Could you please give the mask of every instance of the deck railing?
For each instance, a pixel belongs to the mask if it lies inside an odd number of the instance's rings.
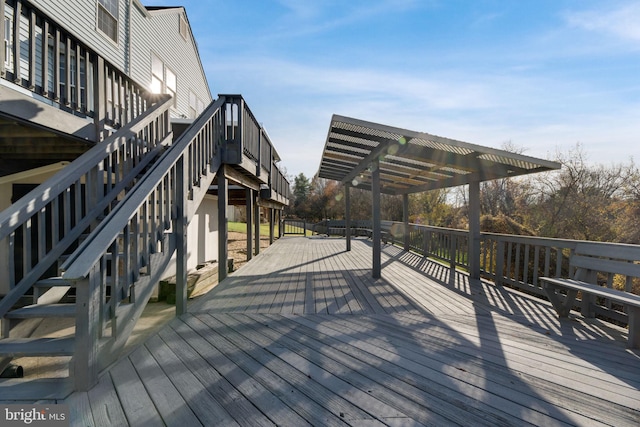
[[[290,195],[290,184],[278,167],[274,148],[267,133],[255,117],[241,95],[219,95],[226,99],[225,110],[226,123],[225,132],[227,142],[226,146],[225,163],[241,165],[246,157],[252,162],[250,166],[253,170],[249,171],[262,179],[278,195],[288,199]],[[263,171],[269,175],[264,177]]]
[[[38,95],[64,110],[83,116],[92,117],[116,128],[128,123],[150,106],[146,90],[137,84],[114,66],[110,64],[57,23],[26,1],[18,0],[10,1],[0,0],[0,37],[4,41],[0,51],[0,77],[18,85]]]
[[[10,267],[5,279],[9,281],[10,292],[0,302],[0,318],[4,315],[41,276],[53,269],[51,276],[57,275],[57,261],[79,238],[96,224],[98,217],[108,214],[113,208],[113,202],[127,192],[133,185],[133,181],[160,152],[165,143],[170,142],[171,136],[168,113],[172,98],[166,94],[150,109],[101,143],[95,146],[50,179],[37,187],[8,208],[0,213],[0,243],[7,248]]]
[[[484,232],[480,235],[481,242],[480,264],[481,276],[494,282],[497,286],[506,285],[546,299],[546,294],[541,285],[540,277],[552,277],[571,278],[575,272],[570,269],[570,259],[576,247],[581,241],[576,240],[510,235]],[[469,268],[468,260],[469,234],[464,230],[409,224],[408,241],[410,250],[447,264],[452,269],[459,268],[465,270]],[[602,274],[598,276],[601,285],[638,294],[640,285],[627,276]],[[596,306],[593,311],[602,318],[624,324],[628,323],[628,316],[622,308],[607,301]],[[404,246],[405,240],[404,223],[385,221],[385,225],[390,231],[387,236],[389,242]],[[331,228],[324,223],[320,228],[316,227],[322,233],[344,235],[345,221],[330,221]],[[591,242],[601,246],[603,254],[612,253],[616,247],[630,245],[604,242]],[[358,235],[355,229],[371,225],[367,220],[351,223],[352,235]]]
[[[155,286],[161,278],[175,250],[178,282],[176,304],[178,313],[186,311],[186,227],[212,182],[221,163],[219,149],[225,141],[225,99],[221,97],[207,108],[201,115],[152,167],[136,187],[109,215],[91,235],[62,266],[64,279],[74,282],[77,288],[78,314],[76,318],[75,383],[78,390],[86,390],[96,382],[98,369],[105,366],[117,357],[143,310]],[[110,281],[110,293],[105,283]]]

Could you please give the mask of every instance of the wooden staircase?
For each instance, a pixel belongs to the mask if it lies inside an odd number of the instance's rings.
[[[27,282],[23,276],[0,301],[0,314],[3,326],[3,337],[0,341],[0,357],[7,361],[17,357],[69,357],[69,377],[56,379],[48,378],[26,381],[19,379],[0,379],[0,394],[19,400],[61,399],[74,390],[87,390],[96,383],[98,372],[114,361],[124,346],[154,289],[177,249],[177,258],[186,262],[186,226],[214,179],[221,163],[219,149],[224,140],[225,120],[224,97],[209,106],[184,134],[159,155],[141,167],[142,161],[133,161],[131,167],[138,170],[127,185],[118,181],[116,197],[108,201],[96,195],[85,195],[96,200],[96,208],[85,207],[79,210],[86,214],[76,227],[69,227],[55,245],[43,244],[32,250],[44,252],[42,262],[60,263],[61,276]],[[27,337],[14,334],[23,325],[38,322],[56,322],[66,318],[74,319],[71,333],[64,336]],[[167,126],[164,131],[150,116],[138,126],[145,127],[144,134],[164,141],[171,136]],[[50,267],[36,264],[23,269],[33,276]],[[28,293],[33,293],[33,303],[25,306],[16,303]],[[101,182],[91,170],[85,177],[87,184]],[[105,170],[117,170],[122,165],[110,159]],[[186,279],[186,265],[178,261],[178,274]],[[110,173],[100,174],[109,187],[114,184]],[[64,199],[69,191],[63,188],[53,200]],[[141,146],[154,145],[140,138],[140,132],[134,132]],[[52,184],[45,185],[31,197],[37,198]],[[187,303],[178,297],[178,311]],[[140,149],[140,145],[133,145],[127,153]],[[65,248],[75,248],[72,252],[65,255]],[[168,106],[160,116],[167,118]],[[39,208],[57,210],[57,206]],[[117,132],[112,138],[122,138]],[[22,327],[31,331],[35,327]],[[73,292],[76,300],[69,298]]]
[[[21,265],[11,265],[8,274],[11,291],[0,299],[0,315],[2,326],[0,344],[0,373],[15,358],[55,358],[66,357],[67,362],[73,357],[76,345],[73,333],[49,333],[43,336],[34,335],[44,325],[66,323],[73,329],[76,322],[62,319],[75,319],[78,311],[73,297],[75,289],[73,283],[61,277],[47,277],[46,273],[57,269],[83,242],[136,185],[159,159],[172,138],[167,114],[172,100],[165,95],[136,119],[114,133],[102,143],[97,144],[49,180],[42,184],[6,210],[0,213],[0,240],[6,239],[10,260],[18,259]],[[73,389],[73,383],[69,377],[64,379],[57,378],[31,379],[0,379],[0,393],[14,400],[26,399],[31,400],[61,398]],[[15,250],[21,250],[21,256],[14,256]]]

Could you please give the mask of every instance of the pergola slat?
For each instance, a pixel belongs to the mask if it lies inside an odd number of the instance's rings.
[[[405,200],[408,194],[469,184],[471,205],[469,214],[470,249],[469,254],[471,278],[479,279],[479,244],[476,240],[479,233],[479,182],[559,169],[559,163],[527,156],[438,136],[337,115],[333,115],[331,122],[319,170],[316,176],[342,182],[348,192],[350,187],[365,189],[374,192],[372,218],[380,220],[379,193],[403,195],[403,206],[406,210],[408,205]],[[379,277],[379,243],[374,240],[373,275]],[[406,211],[403,216],[406,230],[408,226],[408,215]],[[374,220],[373,228],[378,230],[381,225]],[[351,247],[347,233],[347,250]],[[350,208],[347,203],[347,217]]]

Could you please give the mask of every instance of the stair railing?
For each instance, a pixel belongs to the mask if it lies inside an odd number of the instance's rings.
[[[177,291],[177,313],[186,311],[186,231],[188,222],[206,193],[221,164],[220,146],[225,140],[225,98],[221,97],[210,105],[201,115],[152,167],[137,185],[82,244],[62,266],[64,280],[75,282],[77,305],[76,328],[76,347],[72,363],[74,380],[76,390],[87,390],[96,383],[98,372],[114,360],[127,340],[155,287],[161,278],[175,250],[176,252],[178,278]],[[111,288],[107,294],[107,279]]]
[[[4,316],[34,284],[45,273],[54,265],[70,246],[95,225],[98,218],[111,211],[114,200],[130,189],[135,178],[172,138],[168,112],[172,102],[170,95],[161,95],[153,106],[102,142],[97,144],[47,181],[37,187],[4,211],[0,212],[0,243],[8,247],[10,291],[0,301],[0,319]],[[8,336],[9,330],[8,322],[3,322],[2,333],[4,337]],[[16,251],[20,245],[21,261],[15,265]]]

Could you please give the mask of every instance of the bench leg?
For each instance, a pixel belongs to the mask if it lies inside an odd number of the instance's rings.
[[[581,313],[585,318],[595,318],[595,313],[593,309],[595,302],[595,296],[584,292],[582,292]]]
[[[628,325],[629,329],[628,334],[628,339],[627,348],[640,348],[640,307],[628,307]]]
[[[568,316],[576,298],[577,294],[577,290],[569,290],[566,297],[563,302],[559,293],[560,287],[556,286],[546,283],[544,283],[543,287],[546,293],[548,298],[556,311],[561,318]]]

